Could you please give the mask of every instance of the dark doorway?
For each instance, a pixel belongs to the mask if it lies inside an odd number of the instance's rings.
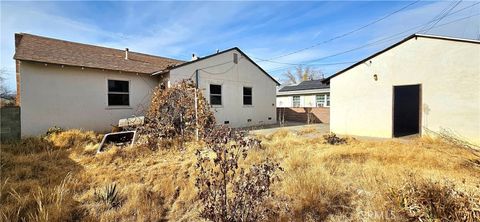
[[[403,86],[394,86],[393,105],[393,133],[394,137],[398,137],[410,135],[419,133],[420,125],[420,105],[421,85],[405,85]]]

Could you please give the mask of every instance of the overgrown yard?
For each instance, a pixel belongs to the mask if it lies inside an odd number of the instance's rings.
[[[438,140],[424,138],[405,142],[385,141],[362,141],[347,139],[345,144],[330,145],[325,138],[313,130],[307,130],[296,133],[281,131],[260,138],[262,146],[249,150],[246,159],[240,159],[240,167],[264,162],[267,158],[280,164],[281,169],[274,172],[278,179],[271,184],[272,196],[259,204],[269,209],[267,220],[274,221],[392,221],[413,220],[478,221],[480,214],[480,153]],[[198,150],[204,152],[205,143],[186,143],[183,149],[162,149],[152,150],[144,146],[120,149],[114,147],[103,153],[95,154],[101,136],[90,132],[71,130],[63,132],[54,133],[44,138],[30,138],[14,144],[1,144],[1,218],[5,221],[71,221],[75,220],[90,221],[201,221],[202,212],[206,206],[198,194],[199,167],[197,166]],[[233,195],[234,191],[229,191],[228,195]]]

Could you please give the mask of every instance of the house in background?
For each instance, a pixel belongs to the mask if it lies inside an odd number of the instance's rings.
[[[307,122],[307,113],[311,113],[311,117],[310,122],[317,123],[329,123],[330,90],[330,86],[322,82],[324,80],[307,80],[296,85],[284,86],[277,91],[277,118],[281,120],[299,122]]]
[[[342,134],[388,138],[416,134],[424,135],[431,131],[437,132],[448,130],[474,143],[480,144],[480,41],[436,36],[415,34],[345,69],[325,80],[330,83],[331,91],[331,111],[330,128],[332,132]]]
[[[198,84],[198,88],[204,92],[215,114],[217,124],[223,124],[235,127],[243,127],[277,123],[276,122],[275,90],[279,83],[246,55],[240,49],[235,47],[205,57],[199,58],[193,56],[192,61],[184,63],[156,73],[169,81],[169,84],[174,84],[186,79],[191,79]]]
[[[102,132],[109,131],[113,125],[117,125],[119,119],[143,115],[148,109],[153,89],[160,84],[198,77],[200,88],[205,90],[205,95],[211,104],[219,124],[228,124],[233,127],[271,123],[275,123],[275,87],[278,83],[236,47],[192,62],[186,62],[174,59],[115,49],[60,40],[28,34],[15,34],[15,52],[17,84],[17,101],[21,108],[21,128],[22,136],[31,136],[45,133],[48,128],[55,126],[66,128],[80,128]]]

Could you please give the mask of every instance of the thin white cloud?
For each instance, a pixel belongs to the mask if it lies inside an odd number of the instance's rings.
[[[26,32],[63,39],[118,48],[129,48],[134,51],[149,53],[182,59],[188,59],[190,54],[194,52],[201,56],[212,53],[217,49],[222,49],[238,46],[253,57],[269,58],[296,50],[324,40],[353,29],[375,18],[361,19],[356,20],[350,15],[345,15],[343,10],[350,2],[329,2],[309,3],[297,3],[279,2],[266,3],[244,2],[125,2],[115,4],[116,27],[110,28],[105,22],[108,18],[98,22],[95,18],[75,17],[66,13],[65,7],[73,6],[57,2],[43,3],[2,3],[1,12],[1,67],[5,67],[12,72],[12,77],[8,81],[8,85],[14,85],[14,62],[12,58],[14,51],[14,32]],[[348,37],[279,59],[280,62],[293,63],[300,63],[355,47],[385,36],[428,21],[446,7],[451,2],[422,2],[409,9],[395,15],[367,29]],[[432,29],[431,33],[450,35],[461,37],[475,37],[480,29],[478,17],[439,28]],[[343,56],[336,57],[325,62],[343,61],[361,58],[392,43],[388,42]],[[283,65],[265,62],[259,64],[265,69],[272,69]],[[480,4],[476,8],[459,13],[459,17],[480,11]],[[344,67],[339,66],[320,67],[329,73]],[[463,2],[456,9],[460,9],[475,2]],[[337,20],[328,20],[332,15],[336,15]],[[303,21],[317,21],[307,25]],[[278,71],[273,74],[279,76],[282,71]],[[455,18],[445,18],[445,22]],[[317,20],[325,16],[326,20]]]

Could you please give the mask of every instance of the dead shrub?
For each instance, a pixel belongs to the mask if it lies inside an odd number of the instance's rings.
[[[439,138],[443,141],[449,144],[471,151],[477,155],[478,157],[479,155],[480,154],[476,153],[480,151],[480,146],[479,146],[468,141],[464,138],[453,131],[451,130],[441,128],[439,132],[436,132],[429,129],[425,129],[428,133],[435,136]]]
[[[284,160],[285,166],[285,176],[280,188],[289,199],[291,208],[289,213],[283,216],[286,220],[309,221],[325,221],[331,217],[340,215],[349,216],[353,210],[354,191],[346,186],[332,175],[327,172],[329,171],[319,164],[318,157],[306,150],[291,153],[288,159]]]
[[[339,137],[334,133],[328,133],[330,134],[323,135],[324,143],[327,144],[334,145],[347,144],[347,140],[348,139]]]
[[[271,188],[272,183],[277,179],[275,172],[281,169],[278,163],[271,162],[268,159],[260,164],[253,165],[248,169],[239,166],[239,161],[244,160],[247,156],[248,149],[259,146],[259,142],[254,139],[244,137],[239,133],[227,128],[218,128],[208,133],[207,142],[208,150],[214,153],[213,158],[197,149],[197,168],[199,172],[196,181],[196,186],[199,191],[198,197],[203,204],[201,216],[212,221],[256,221],[268,218],[273,213],[271,208],[267,207],[266,201],[272,198],[274,194]]]
[[[77,202],[73,199],[73,195],[68,187],[72,176],[69,174],[64,178],[60,184],[52,187],[36,187],[28,192],[30,193],[18,192],[16,189],[12,188],[7,192],[2,191],[2,208],[0,212],[1,215],[5,221],[74,221],[79,219],[77,217],[79,210],[76,206]]]
[[[57,133],[52,133],[46,136],[46,140],[50,141],[55,147],[63,149],[68,149],[87,146],[85,145],[99,143],[101,137],[92,131],[86,131],[75,129],[71,129],[73,130],[61,131]]]
[[[192,81],[183,81],[180,83],[172,86],[166,89],[157,88],[153,94],[150,108],[146,116],[146,123],[138,131],[141,138],[141,142],[145,143],[153,149],[162,148],[170,148],[170,146],[164,146],[172,143],[171,140],[179,140],[183,143],[194,138],[196,129],[198,128],[200,138],[204,137],[206,130],[213,128],[215,124],[214,116],[205,98],[201,92],[201,90],[197,90],[197,115],[195,111],[195,87]]]
[[[66,131],[63,128],[55,126],[51,127],[47,130],[47,131],[45,135],[47,136],[52,134],[56,134]]]
[[[25,138],[13,143],[7,145],[3,144],[2,145],[2,152],[6,152],[10,153],[14,155],[26,155],[31,154],[51,151],[54,145],[49,141],[43,138],[39,137],[28,137],[30,138]]]
[[[297,132],[298,135],[305,135],[312,134],[317,132],[317,129],[314,127],[305,127],[307,128],[303,128],[298,131]]]
[[[404,186],[397,190],[392,189],[388,195],[391,201],[397,208],[398,213],[411,221],[477,221],[480,217],[480,198],[479,193],[471,194],[457,189],[454,183],[446,180],[439,182],[426,179],[418,179],[410,175],[405,182]]]

